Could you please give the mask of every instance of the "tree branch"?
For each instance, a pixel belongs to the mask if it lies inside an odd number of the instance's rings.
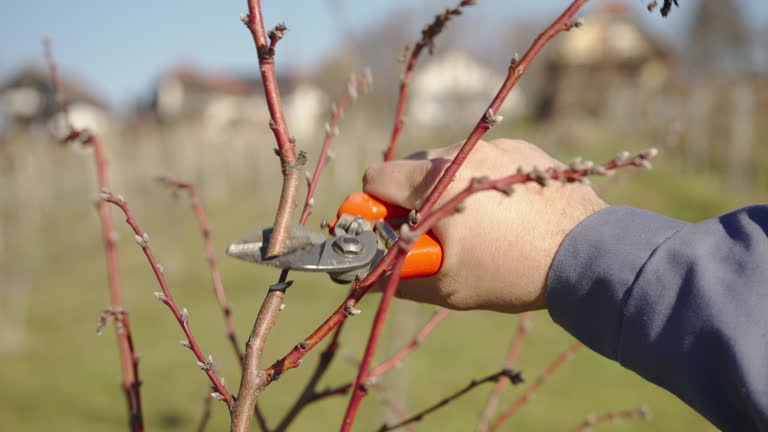
[[[199,226],[203,239],[209,268],[212,280],[215,295],[224,319],[228,339],[238,360],[238,363],[242,369],[243,354],[236,336],[235,326],[232,316],[232,311],[225,294],[221,275],[215,255],[215,250],[211,236],[211,229],[206,217],[203,206],[195,187],[192,183],[182,181],[170,176],[163,176],[156,178],[160,183],[173,188],[175,193],[176,190],[186,191],[192,204],[192,208]]]
[[[308,176],[308,190],[300,220],[300,224],[304,225],[311,213],[314,205],[314,196],[316,188],[319,182],[320,175],[329,157],[330,145],[334,137],[338,135],[338,123],[343,117],[346,110],[357,98],[359,94],[369,91],[372,81],[371,71],[366,68],[363,72],[351,75],[347,83],[345,93],[337,102],[332,105],[331,117],[325,128],[325,133],[323,143],[320,151],[315,169],[310,180]]]
[[[99,201],[97,205],[102,232],[111,302],[111,307],[102,312],[97,329],[98,333],[110,319],[114,322],[117,335],[122,374],[122,388],[127,401],[131,431],[139,432],[144,430],[140,388],[141,383],[138,370],[138,358],[133,341],[128,314],[123,306],[122,291],[117,260],[116,245],[117,234],[113,230],[109,207],[106,202]],[[65,143],[76,142],[92,149],[99,191],[110,187],[107,161],[102,143],[95,135],[86,130],[76,129],[73,125],[69,114],[68,105],[62,92],[58,68],[54,58],[50,40],[46,38],[43,42],[45,59],[49,67],[57,103],[62,114],[67,128],[67,134],[61,142]]]
[[[545,46],[549,42],[560,33],[581,25],[581,21],[573,19],[577,12],[583,7],[587,0],[575,0],[547,29],[538,36],[532,45],[520,60],[513,59],[508,70],[508,74],[501,88],[456,155],[426,198],[423,204],[418,210],[418,214],[425,215],[433,208],[450,184],[464,162],[477,143],[493,125],[498,124],[503,118],[497,114],[501,109],[504,102],[532,62]]]
[[[463,162],[479,140],[492,125],[500,121],[501,117],[495,114],[524,72],[527,67],[546,44],[562,31],[566,31],[580,24],[570,21],[587,0],[575,0],[564,13],[539,36],[522,59],[511,66],[507,77],[490,106],[466,141],[464,145],[435,186],[420,210],[419,214],[425,214],[434,207]],[[288,370],[296,367],[305,354],[313,348],[337,326],[350,315],[349,311],[354,310],[359,301],[379,278],[392,267],[400,246],[395,245],[389,250],[378,264],[360,281],[353,284],[353,291],[335,311],[300,344],[266,370],[266,381],[270,382],[273,376],[280,376]]]
[[[587,416],[584,421],[577,426],[568,430],[572,432],[589,432],[594,427],[601,424],[610,423],[617,423],[624,419],[642,419],[648,421],[650,420],[652,415],[650,409],[644,405],[636,409],[621,411],[614,411],[596,416]]]
[[[149,235],[142,231],[135,220],[126,202],[122,197],[114,195],[108,191],[102,191],[101,199],[120,208],[126,217],[126,222],[134,232],[136,241],[146,257],[159,284],[162,291],[154,293],[156,298],[168,307],[180,326],[186,338],[181,341],[181,345],[191,350],[197,360],[197,365],[208,377],[214,390],[211,396],[218,400],[223,400],[229,407],[234,403],[233,396],[229,393],[216,375],[212,355],[205,358],[189,327],[189,313],[186,308],[180,311],[175,302],[166,282],[163,272],[163,268],[157,263],[149,245]]]
[[[412,340],[388,359],[371,370],[368,375],[369,380],[377,378],[391,369],[401,364],[404,358],[420,346],[423,342],[431,333],[451,312],[449,309],[442,308],[438,308],[431,318],[422,328]]]
[[[504,365],[505,369],[514,369],[517,365],[517,361],[524,339],[529,332],[532,326],[530,312],[525,312],[519,315],[518,329],[508,352],[506,360]],[[477,432],[486,432],[489,424],[498,407],[501,396],[509,385],[510,380],[505,377],[500,377],[494,386],[493,390],[485,407],[477,428]]]
[[[368,374],[382,332],[384,327],[385,319],[400,280],[400,274],[411,246],[410,244],[403,245],[403,240],[397,242],[402,245],[398,249],[393,267],[385,288],[375,316],[362,360],[352,387],[352,394],[341,427],[341,432],[349,432],[353,424],[360,404],[367,391]]]
[[[473,380],[467,385],[458,391],[442,399],[437,403],[394,425],[382,425],[377,431],[384,432],[395,430],[400,428],[422,420],[426,416],[434,412],[456,400],[473,390],[473,389],[486,383],[494,382],[499,383],[502,379],[517,384],[523,382],[521,374],[511,369],[504,369],[500,371],[479,380]]]
[[[462,8],[477,4],[475,0],[462,0],[455,8],[446,8],[442,13],[435,15],[433,22],[425,26],[420,39],[412,48],[406,46],[404,54],[400,61],[406,64],[405,69],[401,76],[399,88],[399,93],[392,133],[389,145],[384,154],[384,160],[388,161],[393,158],[401,131],[405,121],[404,117],[405,105],[408,93],[408,86],[414,69],[418,59],[424,48],[428,48],[429,54],[434,54],[434,40],[442,31],[450,20],[454,17],[462,14]]]
[[[481,191],[495,190],[508,195],[513,194],[513,185],[534,182],[545,188],[551,181],[558,181],[563,183],[588,182],[587,176],[610,176],[614,174],[615,170],[626,167],[638,167],[651,168],[650,160],[658,154],[655,147],[632,156],[626,152],[622,152],[613,159],[602,164],[598,164],[578,158],[566,167],[562,168],[552,167],[544,169],[536,168],[526,172],[521,168],[513,175],[492,180],[485,177],[472,178],[469,185],[448,200],[440,207],[432,211],[427,217],[423,217],[415,228],[409,229],[406,234],[414,240],[429,231],[442,219],[463,209],[462,204],[470,195]]]
[[[557,357],[545,370],[524,392],[521,396],[517,399],[505,410],[504,410],[488,430],[492,432],[498,430],[502,424],[506,421],[529,401],[530,401],[543,384],[564,364],[573,357],[576,351],[584,346],[578,341],[572,344]]]
[[[305,155],[296,152],[294,139],[290,136],[283,112],[274,66],[275,46],[288,28],[283,24],[279,24],[267,34],[264,25],[260,0],[248,0],[248,15],[242,15],[241,19],[251,34],[257,51],[260,70],[266,101],[270,115],[270,126],[277,144],[277,153],[280,159],[283,176],[283,181],[280,199],[267,252],[268,256],[277,256],[284,252],[289,228],[293,220],[301,168],[306,162]],[[270,380],[266,377],[261,365],[264,345],[277,317],[280,308],[283,303],[285,291],[291,284],[287,280],[287,272],[283,271],[278,282],[270,288],[259,311],[248,340],[243,364],[244,368],[237,399],[232,408],[231,431],[236,432],[245,432],[249,430],[252,417],[258,397]]]

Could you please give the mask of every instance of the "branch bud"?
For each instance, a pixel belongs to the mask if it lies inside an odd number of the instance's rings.
[[[239,17],[241,21],[244,25],[248,25],[249,21],[249,14],[241,13],[240,13]]]
[[[166,296],[163,292],[155,292],[153,293],[157,300],[162,301],[160,302],[166,303],[168,302],[168,298]]]
[[[651,159],[657,156],[659,152],[657,148],[653,147],[646,150],[641,153],[640,154],[641,157],[647,159]]]
[[[191,345],[189,341],[187,340],[181,340],[180,343],[180,345],[186,348],[191,349]]]
[[[503,116],[499,115],[496,115],[493,110],[494,109],[489,108],[486,112],[484,116],[484,118],[485,122],[491,126],[494,126],[498,124],[503,120]]]
[[[652,412],[648,406],[647,405],[643,405],[638,409],[639,416],[643,419],[648,421],[651,420],[652,416]]]
[[[182,312],[181,313],[181,318],[183,322],[187,322],[189,319],[189,313],[187,309],[188,308],[183,308]]]
[[[421,215],[417,210],[413,209],[409,212],[408,219],[408,221],[409,225],[414,226],[419,223],[420,219],[421,219]]]
[[[135,238],[136,242],[140,247],[145,248],[147,247],[149,242],[149,238],[148,234],[144,233],[140,236],[135,234]]]
[[[532,180],[539,184],[540,186],[545,187],[548,183],[550,179],[548,175],[542,170],[538,167],[534,167],[530,174]]]
[[[217,392],[212,392],[210,395],[212,398],[218,401],[222,401],[225,399],[223,395],[221,393]]]
[[[615,160],[617,163],[623,163],[627,162],[630,158],[631,157],[630,153],[626,151],[621,152],[616,155]]]
[[[355,306],[354,302],[351,300],[346,303],[344,308],[344,312],[346,316],[355,316],[360,314],[361,310],[354,307]]]

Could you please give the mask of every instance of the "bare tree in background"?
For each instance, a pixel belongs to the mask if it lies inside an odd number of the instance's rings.
[[[752,55],[753,37],[743,13],[744,6],[737,0],[697,1],[697,8],[694,13],[687,37],[687,42],[685,53],[688,59],[688,66],[692,74],[698,74],[711,75],[715,73],[736,74],[746,72],[752,65]]]

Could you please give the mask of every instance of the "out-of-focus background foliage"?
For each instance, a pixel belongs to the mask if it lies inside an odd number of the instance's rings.
[[[209,213],[218,252],[243,233],[271,224],[280,175],[250,39],[235,15],[246,6],[167,2],[114,10],[85,0],[44,5],[4,4],[3,31],[19,34],[2,38],[0,74],[0,348],[0,415],[4,430],[126,430],[126,416],[113,330],[96,337],[96,320],[108,303],[104,261],[94,201],[97,197],[92,159],[88,152],[56,144],[55,100],[38,49],[39,36],[51,33],[75,120],[98,131],[108,147],[114,191],[125,195],[146,232],[180,304],[190,309],[192,327],[205,351],[214,355],[231,391],[237,390],[238,374],[212,292],[199,234],[185,197],[175,199],[152,178],[166,172],[191,180],[199,187]],[[611,158],[616,152],[658,146],[662,152],[654,171],[622,174],[596,185],[609,202],[643,207],[689,221],[704,219],[768,197],[768,102],[768,14],[761,2],[730,0],[685,1],[665,20],[636,1],[594,1],[585,12],[585,28],[559,38],[530,69],[502,113],[506,120],[488,136],[528,139],[564,160],[580,155],[598,160]],[[379,160],[388,140],[401,65],[396,61],[406,43],[414,41],[431,15],[454,1],[328,2],[263,2],[268,26],[285,19],[291,29],[280,45],[277,64],[290,128],[313,165],[332,98],[341,94],[347,74],[366,65],[373,69],[375,89],[349,110],[333,148],[335,158],[323,176],[311,225],[332,216],[342,197],[357,189],[366,164]],[[414,78],[399,155],[464,139],[502,80],[507,63],[569,2],[481,1],[440,35],[436,55],[422,58]],[[125,301],[133,322],[135,342],[143,355],[141,372],[147,430],[192,430],[200,416],[207,385],[189,353],[178,345],[181,333],[166,309],[154,299],[155,281],[119,215],[115,214]],[[508,425],[509,430],[563,430],[590,414],[648,404],[655,414],[652,423],[630,422],[612,427],[618,430],[708,430],[712,427],[673,396],[584,349]],[[396,399],[409,413],[500,367],[518,318],[491,312],[453,313],[406,363],[384,379],[386,397]],[[298,275],[265,353],[268,361],[285,353],[332,310],[347,292],[320,275]],[[275,272],[227,259],[222,252],[219,257],[240,337],[246,336],[267,286],[275,280]],[[530,382],[572,338],[539,312],[518,365]],[[419,430],[472,430],[489,392],[481,390],[417,425]],[[429,306],[396,303],[379,358],[403,345],[432,313]],[[272,385],[261,397],[272,422],[289,405],[318,359],[312,353],[303,366]],[[340,421],[347,399],[337,398],[309,408],[295,425],[295,430],[333,430]],[[374,295],[362,303],[363,314],[353,319],[341,339],[347,356],[360,356],[377,299]],[[374,391],[365,402],[358,428],[366,431],[393,417]],[[330,385],[351,379],[355,369],[340,358],[325,381]],[[221,430],[228,420],[223,406],[216,405],[210,430]],[[508,403],[521,392],[514,388],[503,399]]]

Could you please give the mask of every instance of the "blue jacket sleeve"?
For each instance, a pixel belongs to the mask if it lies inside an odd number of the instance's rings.
[[[768,205],[756,205],[696,224],[689,224],[646,211],[618,206],[605,208],[579,224],[563,241],[550,270],[547,286],[548,307],[553,320],[594,350],[675,394],[721,429],[744,431],[759,430],[768,431]]]

